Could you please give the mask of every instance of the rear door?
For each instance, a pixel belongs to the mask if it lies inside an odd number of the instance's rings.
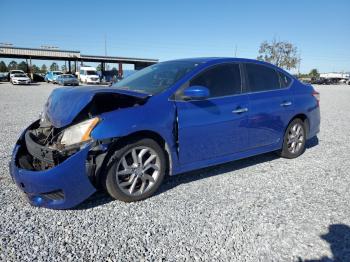
[[[248,146],[247,118],[248,102],[248,96],[242,93],[242,85],[240,69],[240,65],[235,63],[226,63],[211,67],[193,78],[187,85],[192,86],[198,85],[207,87],[211,94],[208,99],[199,101],[185,101],[177,100],[176,103],[178,115],[178,122],[179,156],[181,164],[186,164],[199,161],[211,159],[222,156],[246,150]]]
[[[259,64],[251,63],[246,63],[244,68],[246,73],[249,96],[250,106],[248,123],[249,129],[249,140],[250,148],[272,145],[280,142],[283,137],[285,128],[294,110],[294,103],[292,93],[289,87],[291,80],[286,76],[282,79],[283,74],[271,67]]]

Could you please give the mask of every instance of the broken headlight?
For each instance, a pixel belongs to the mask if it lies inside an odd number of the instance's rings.
[[[89,119],[72,126],[71,126],[64,130],[60,141],[61,144],[67,146],[77,144],[91,140],[90,133],[99,122],[101,120],[97,117],[94,117],[96,118]]]

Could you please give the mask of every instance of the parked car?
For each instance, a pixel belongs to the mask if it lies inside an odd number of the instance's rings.
[[[328,83],[327,79],[320,77],[322,78],[312,78],[311,80],[311,84],[314,84],[323,85]]]
[[[12,77],[16,74],[24,74],[26,73],[22,70],[10,70],[9,73],[9,79],[8,80],[10,81]]]
[[[36,82],[44,82],[45,80],[45,74],[44,76],[41,74],[37,73],[33,73],[33,81]]]
[[[79,78],[82,83],[89,84],[99,84],[100,82],[100,77],[96,69],[96,68],[88,66],[84,66],[80,68],[79,74]]]
[[[48,71],[46,75],[45,76],[45,81],[49,83],[49,82],[53,83],[57,83],[57,81],[56,81],[58,76],[64,74],[60,71]]]
[[[10,80],[10,81],[13,85],[20,84],[25,84],[27,85],[31,83],[31,80],[26,74],[22,73],[17,73],[13,75],[12,76]]]
[[[192,170],[273,151],[286,158],[296,158],[304,152],[307,139],[314,137],[320,131],[320,118],[319,95],[311,85],[304,84],[280,68],[264,62],[246,59],[220,58],[199,58],[178,60],[159,63],[143,69],[107,88],[96,87],[60,88],[54,90],[47,101],[41,118],[26,128],[15,145],[10,166],[11,176],[18,186],[27,196],[32,205],[58,209],[70,208],[80,203],[91,195],[102,185],[113,198],[128,202],[137,201],[150,197],[158,189],[166,175],[174,175]]]
[[[9,73],[7,72],[1,72],[0,75],[0,81],[7,81],[8,79],[8,77]]]
[[[79,81],[78,80],[74,75],[70,74],[65,74],[58,76],[56,82],[57,80],[57,83],[64,86],[69,85],[73,86],[77,86],[79,85]]]

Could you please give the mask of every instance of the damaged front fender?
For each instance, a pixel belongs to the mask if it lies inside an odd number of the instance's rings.
[[[17,161],[18,154],[23,146],[25,146],[18,142],[14,150],[10,164],[10,172],[13,179],[17,185],[25,194],[31,204],[35,206],[40,206],[55,209],[64,209],[71,208],[82,202],[90,196],[96,191],[95,187],[92,185],[86,173],[86,161],[91,145],[87,144],[79,151],[68,158],[60,164],[50,169],[39,171],[26,170],[18,166]]]

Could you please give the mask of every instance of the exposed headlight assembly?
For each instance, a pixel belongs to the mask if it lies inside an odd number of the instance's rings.
[[[96,118],[89,119],[72,126],[64,130],[60,142],[62,144],[68,146],[85,142],[91,140],[90,134],[97,124],[98,124],[100,120],[98,117],[94,117]]]

